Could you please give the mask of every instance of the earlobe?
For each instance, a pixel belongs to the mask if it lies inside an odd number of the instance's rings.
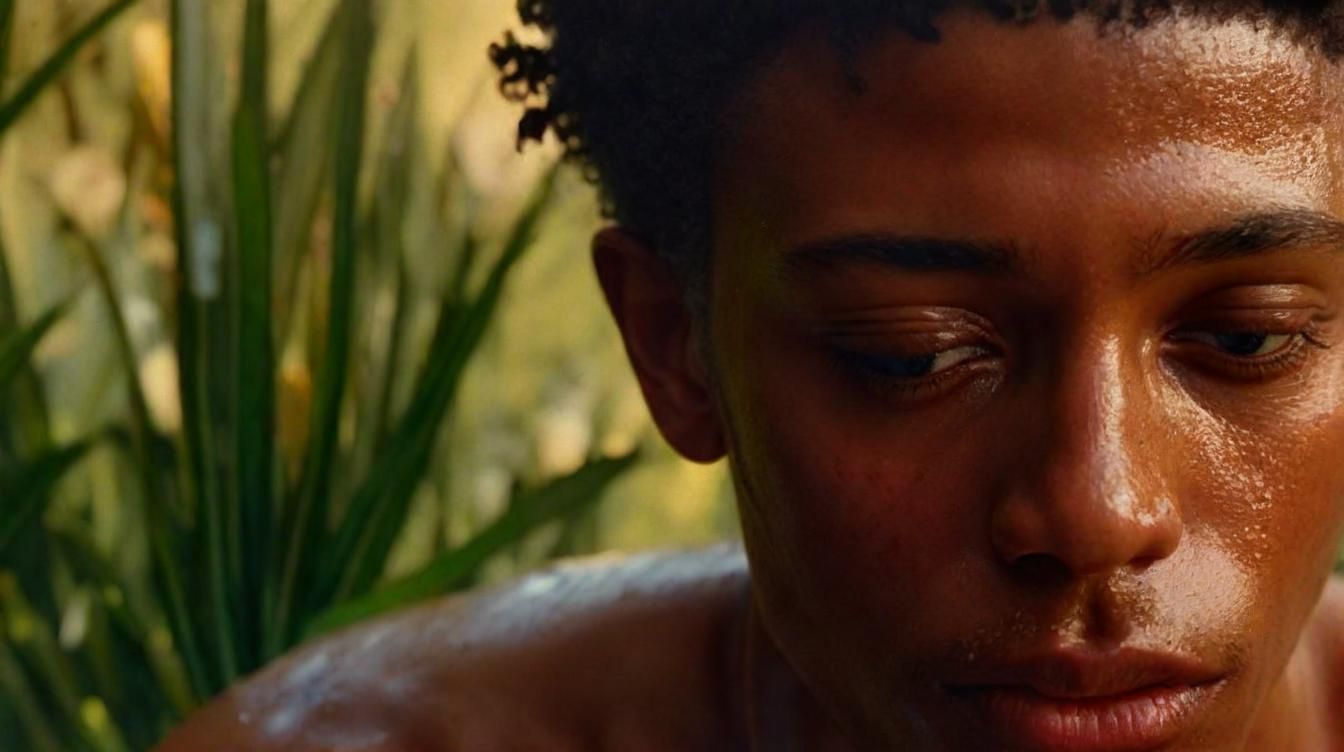
[[[621,335],[647,404],[660,432],[679,454],[692,461],[711,464],[726,454],[722,428],[709,381],[710,370],[702,363],[691,312],[686,306],[680,281],[672,268],[637,237],[615,226],[598,232],[593,241],[593,258],[599,281]]]

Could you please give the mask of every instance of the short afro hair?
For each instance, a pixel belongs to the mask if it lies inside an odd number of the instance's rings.
[[[951,0],[518,0],[521,22],[542,31],[544,46],[523,44],[511,33],[489,49],[504,95],[527,106],[519,127],[519,146],[553,133],[601,191],[605,213],[652,247],[693,287],[701,280],[711,241],[708,236],[710,180],[721,111],[751,67],[805,24],[817,25],[834,39],[840,53],[851,55],[878,31],[899,30],[921,41],[938,42],[937,17],[956,6]],[[1179,11],[1221,21],[1242,17],[1286,31],[1303,44],[1314,45],[1334,61],[1344,52],[1344,0],[971,0],[962,6],[984,11],[1006,23],[1028,23],[1041,17],[1065,21],[1082,14],[1096,19],[1102,28],[1119,23],[1139,28]]]

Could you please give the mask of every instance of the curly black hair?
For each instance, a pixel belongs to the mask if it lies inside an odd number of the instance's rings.
[[[750,66],[805,23],[822,24],[843,54],[851,56],[876,32],[895,28],[921,41],[938,42],[937,16],[955,6],[951,0],[518,0],[521,21],[544,32],[545,46],[523,44],[510,32],[488,52],[499,73],[503,94],[527,106],[519,127],[519,146],[553,133],[602,193],[605,213],[655,248],[688,283],[700,278],[708,247],[709,187],[719,113]],[[1220,20],[1243,17],[1275,25],[1337,60],[1344,52],[1344,0],[973,0],[968,4],[1008,23],[1028,23],[1041,16],[1064,21],[1081,14],[1094,17],[1103,29],[1118,23],[1140,28],[1178,10]]]

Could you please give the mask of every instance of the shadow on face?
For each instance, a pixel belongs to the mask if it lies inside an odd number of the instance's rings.
[[[727,113],[732,135],[717,161],[709,369],[698,364],[684,325],[660,325],[657,305],[621,322],[652,409],[669,440],[695,459],[731,456],[761,609],[771,634],[814,690],[857,735],[888,744],[931,743],[984,750],[984,728],[969,737],[965,691],[1031,673],[1034,688],[1064,696],[1111,695],[1163,671],[1216,688],[1146,737],[1114,737],[1114,744],[1160,741],[1174,748],[1236,748],[1246,739],[1281,675],[1327,573],[1344,519],[1344,182],[1344,110],[1338,93],[1344,72],[1316,52],[1242,22],[1165,21],[1142,31],[1100,31],[1091,20],[1012,27],[960,11],[941,20],[944,42],[928,46],[894,34],[867,46],[848,70],[824,36],[801,33],[749,81]],[[1044,744],[1050,730],[999,725],[1001,743]]]

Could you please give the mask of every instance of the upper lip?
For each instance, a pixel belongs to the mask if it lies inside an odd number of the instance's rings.
[[[1056,648],[1026,656],[972,667],[967,675],[947,684],[949,690],[957,691],[1029,689],[1047,698],[1064,701],[1098,699],[1121,696],[1153,688],[1196,686],[1216,681],[1223,677],[1219,671],[1195,658],[1179,654],[1124,648],[1101,652],[1071,648]]]

